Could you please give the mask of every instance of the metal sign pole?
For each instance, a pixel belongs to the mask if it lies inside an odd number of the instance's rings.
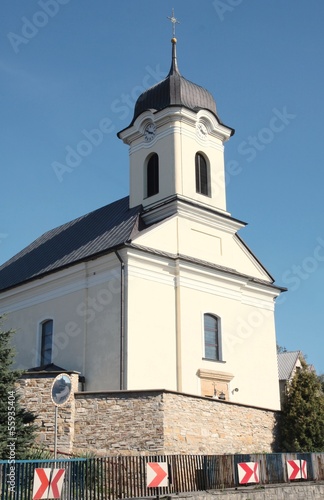
[[[57,457],[57,421],[58,411],[58,407],[59,406],[55,405],[55,411],[54,428],[54,458],[56,461]]]
[[[54,434],[54,459],[57,460],[57,435],[58,431],[57,427],[58,413],[58,407],[64,405],[70,399],[72,388],[72,381],[68,374],[59,374],[54,380],[51,389],[51,399],[55,406],[55,411]]]

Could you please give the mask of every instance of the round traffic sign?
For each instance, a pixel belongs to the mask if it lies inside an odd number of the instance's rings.
[[[57,406],[64,405],[68,401],[71,394],[72,386],[72,381],[68,374],[60,374],[54,379],[51,390],[51,396],[53,403]]]

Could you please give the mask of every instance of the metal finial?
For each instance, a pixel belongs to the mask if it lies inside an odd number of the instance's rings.
[[[180,24],[180,22],[175,18],[174,13],[174,9],[173,7],[171,17],[168,17],[172,24],[172,35],[175,39],[176,31],[176,24]]]

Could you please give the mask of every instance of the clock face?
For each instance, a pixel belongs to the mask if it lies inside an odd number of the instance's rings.
[[[197,134],[200,138],[205,139],[207,137],[208,133],[206,126],[203,123],[199,122],[198,122],[196,127],[197,133]]]
[[[144,136],[146,141],[149,142],[153,140],[156,134],[156,126],[152,123],[151,123],[147,125],[144,132]]]

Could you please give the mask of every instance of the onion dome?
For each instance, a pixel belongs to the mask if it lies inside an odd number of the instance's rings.
[[[172,38],[172,61],[170,71],[166,78],[153,86],[141,94],[136,101],[132,123],[134,123],[135,119],[142,113],[147,110],[159,111],[167,107],[174,106],[183,106],[196,112],[201,109],[205,109],[213,113],[217,118],[216,103],[211,93],[202,87],[184,78],[180,73],[178,68],[176,52],[176,38]]]

